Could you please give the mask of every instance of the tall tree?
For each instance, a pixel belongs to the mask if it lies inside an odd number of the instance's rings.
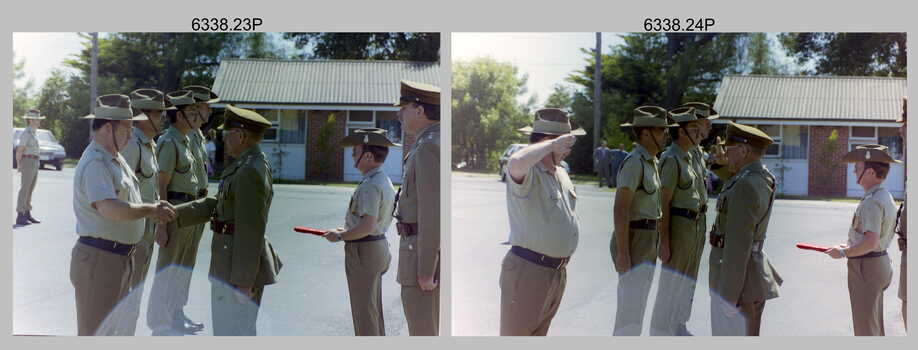
[[[32,103],[30,96],[30,92],[34,85],[34,80],[30,79],[25,80],[25,59],[16,60],[15,51],[13,57],[13,108],[12,121],[14,126],[24,126],[25,124],[21,117],[26,113],[28,109],[32,108]]]
[[[788,56],[793,57],[800,65],[809,65],[814,68],[802,72],[806,74],[823,75],[856,76],[888,76],[905,77],[907,65],[907,50],[906,33],[783,33],[778,37],[787,52]]]
[[[765,75],[786,74],[788,69],[778,62],[772,49],[772,42],[767,33],[753,33],[749,35],[745,44],[745,58],[747,69],[744,73]]]
[[[526,104],[520,104],[516,98],[525,94],[527,77],[521,74],[513,63],[499,62],[489,57],[453,62],[452,97],[452,116],[453,120],[452,157],[456,163],[465,161],[469,168],[478,170],[495,169],[500,153],[512,143],[524,142],[525,137],[516,130],[530,123],[529,108],[536,102],[532,99]]]
[[[311,52],[302,54],[300,58],[317,59],[399,60],[426,62],[439,62],[440,37],[439,33],[379,32],[381,33],[285,33],[284,37],[293,41],[298,49],[306,49],[311,48]]]

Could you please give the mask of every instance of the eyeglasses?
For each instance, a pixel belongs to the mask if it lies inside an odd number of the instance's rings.
[[[242,132],[242,129],[234,128],[230,129],[227,129],[223,130],[223,136],[224,138],[230,135],[231,134]]]

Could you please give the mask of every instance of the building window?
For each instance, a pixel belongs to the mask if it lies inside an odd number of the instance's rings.
[[[300,144],[305,144],[305,132],[306,110],[279,110],[280,118],[278,136],[279,142],[283,143]]]
[[[376,127],[387,131],[387,136],[393,143],[401,143],[401,137],[402,133],[401,124],[398,120],[397,115],[395,111],[376,111],[375,120],[376,118]]]
[[[278,140],[279,116],[278,118],[279,110],[270,110],[265,109],[261,110],[254,110],[259,114],[269,121],[273,125],[265,131],[262,141],[272,142],[276,142]]]
[[[768,146],[765,153],[765,157],[770,158],[780,158],[782,154],[782,130],[781,125],[757,125],[756,127],[765,132],[768,136],[772,138],[774,142]]]
[[[782,125],[781,147],[781,152],[784,159],[807,159],[808,143],[808,126],[792,125]]]
[[[362,122],[371,123],[374,121],[373,116],[373,111],[355,111],[353,110],[348,112],[348,122]]]
[[[898,133],[898,128],[892,127],[878,127],[878,134],[877,143],[889,147],[888,152],[894,159],[902,160],[903,156],[903,152],[902,141]]]
[[[855,126],[851,126],[851,131],[850,138],[876,138],[876,127]]]

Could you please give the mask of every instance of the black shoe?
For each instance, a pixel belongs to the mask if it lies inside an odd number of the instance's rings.
[[[204,329],[204,323],[196,323],[191,320],[182,312],[174,319],[173,328],[175,329],[184,332],[188,334],[195,334],[200,331]]]
[[[31,223],[28,219],[24,214],[25,213],[18,213],[18,215],[16,221],[16,225],[23,226],[32,224]]]
[[[674,335],[677,336],[692,336],[694,335],[690,332],[688,330],[684,324],[678,326],[675,330]]]
[[[30,211],[26,211],[24,215],[28,221],[29,221],[32,223],[41,223],[40,221],[31,216]]]

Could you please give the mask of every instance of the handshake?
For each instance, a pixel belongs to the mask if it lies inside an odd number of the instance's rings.
[[[150,212],[147,217],[153,220],[157,224],[156,227],[154,240],[158,244],[163,247],[167,246],[169,240],[168,223],[176,219],[176,209],[172,204],[164,200],[160,200],[156,205],[153,211]]]

